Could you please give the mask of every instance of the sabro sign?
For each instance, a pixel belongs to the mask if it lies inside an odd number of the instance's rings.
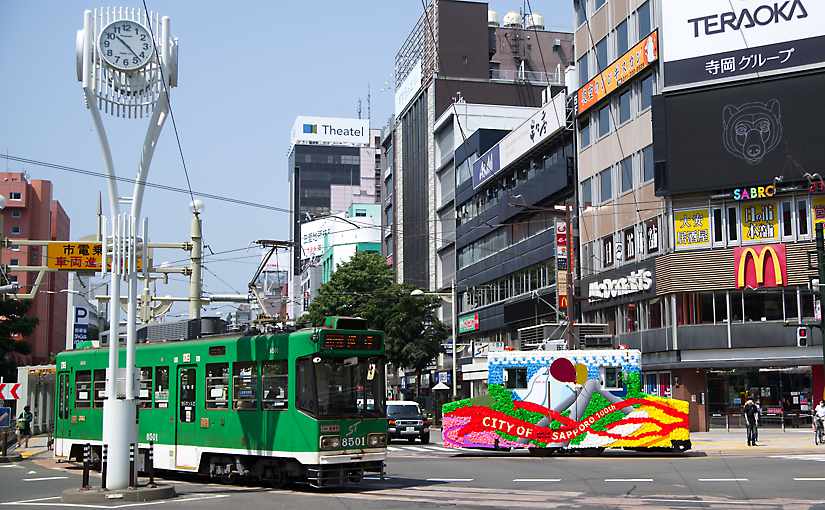
[[[588,297],[591,302],[602,299],[609,299],[650,290],[653,284],[653,272],[647,269],[640,269],[635,271],[631,272],[629,276],[616,279],[607,279],[590,283],[588,291]]]

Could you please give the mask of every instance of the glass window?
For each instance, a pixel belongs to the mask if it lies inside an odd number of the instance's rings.
[[[93,407],[102,409],[104,401],[106,398],[106,369],[97,369],[93,371],[94,381],[93,386],[94,390],[93,395]]]
[[[616,38],[617,58],[621,56],[627,52],[629,48],[628,30],[627,19],[623,21],[617,26],[615,34],[616,34]]]
[[[583,208],[587,208],[592,206],[592,178],[589,178],[582,182],[581,187],[581,203]]]
[[[745,321],[751,322],[779,320],[783,320],[783,313],[782,292],[768,291],[770,292],[745,292],[744,298]]]
[[[699,300],[698,304],[699,308],[699,316],[697,319],[696,323],[712,324],[714,321],[714,296],[712,292],[703,292],[699,294]]]
[[[653,145],[649,145],[642,150],[643,182],[648,182],[654,180],[654,164]]]
[[[724,241],[723,209],[719,208],[713,208],[713,215],[712,219],[713,223],[713,243],[723,243]]]
[[[797,318],[799,317],[797,301],[797,294],[795,289],[785,289],[783,295],[784,295],[785,319]]]
[[[82,371],[78,371],[75,376],[75,407],[79,409],[84,408],[89,408],[92,395],[92,378],[90,370],[84,370]]]
[[[643,111],[651,107],[652,103],[653,92],[654,82],[653,74],[650,74],[641,81],[641,88],[640,111]]]
[[[315,356],[299,360],[297,365],[296,399],[298,407],[319,418],[378,417],[385,415],[385,395],[383,366],[378,358],[362,358],[358,357],[340,358],[322,358]]]
[[[621,389],[623,386],[623,381],[621,367],[604,367],[602,373],[602,385],[604,389]]]
[[[140,374],[138,396],[140,408],[152,408],[152,403],[151,389],[152,387],[152,368],[148,367],[139,367]]]
[[[609,64],[608,59],[608,47],[607,45],[608,39],[606,36],[599,41],[598,41],[595,47],[596,67],[599,72],[603,71]]]
[[[783,201],[781,205],[782,213],[781,219],[782,223],[782,233],[783,237],[793,237],[793,202],[789,201]]]
[[[725,292],[717,292],[714,294],[715,308],[715,323],[724,323],[727,319],[727,296]]]
[[[741,322],[743,319],[743,295],[741,291],[737,291],[735,292],[731,292],[730,295],[731,317],[732,321],[737,321]]]
[[[624,192],[631,190],[633,187],[633,172],[632,157],[628,157],[620,162],[621,176],[621,191]]]
[[[579,26],[586,22],[587,18],[586,3],[587,0],[574,0],[574,5],[576,13],[576,18],[577,26]]]
[[[598,129],[599,137],[602,137],[606,135],[610,132],[611,125],[610,118],[610,103],[600,109],[598,113]]]
[[[154,390],[154,404],[155,408],[168,408],[169,394],[169,367],[162,366],[158,367],[155,367]]]
[[[635,226],[627,229],[623,232],[624,242],[624,246],[625,260],[631,260],[635,259],[636,253],[636,235]]]
[[[588,82],[590,78],[588,67],[588,53],[586,53],[579,58],[576,64],[577,65],[579,80],[580,87],[585,86]]]
[[[505,368],[505,384],[508,389],[527,389],[527,368]]]
[[[229,383],[229,367],[228,363],[206,364],[206,396],[205,403],[207,409],[225,409],[228,407],[229,395],[228,389]]]
[[[658,252],[659,248],[659,218],[653,218],[645,222],[646,238],[646,245],[647,253],[649,254]]]
[[[581,120],[579,124],[580,134],[580,143],[582,149],[590,145],[591,140],[590,137],[590,121],[589,117],[586,117]]]
[[[631,98],[632,94],[630,88],[627,91],[620,95],[619,100],[619,124],[623,124],[631,119]]]
[[[262,406],[264,410],[276,410],[287,409],[288,405],[288,362],[284,360],[282,361],[267,361],[262,364],[261,382],[262,394]]]
[[[734,242],[738,241],[739,224],[738,219],[738,209],[736,206],[732,206],[727,209],[728,242]]]
[[[191,423],[195,421],[197,412],[196,405],[197,394],[196,375],[196,368],[193,367],[180,369],[179,374],[180,378],[178,386],[179,398],[179,421],[183,423]]]
[[[814,300],[813,291],[806,289],[800,289],[801,308],[802,314],[802,318],[810,318],[814,317]]]
[[[233,408],[241,410],[251,409],[253,410],[257,409],[257,373],[256,366],[254,362],[233,363]]]
[[[604,202],[608,201],[612,199],[612,173],[610,167],[600,173],[600,201]]]
[[[809,208],[807,199],[801,198],[803,199],[797,199],[797,224],[798,232],[799,236],[809,236],[809,219],[808,212]]]
[[[651,17],[650,2],[649,1],[641,5],[637,11],[638,25],[638,40],[639,40],[651,33]]]
[[[594,12],[600,8],[604,4],[606,0],[594,0]]]

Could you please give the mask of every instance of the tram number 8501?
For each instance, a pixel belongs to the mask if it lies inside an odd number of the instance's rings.
[[[362,447],[366,446],[366,437],[362,436],[363,437],[348,437],[342,438],[341,444],[343,448],[354,447]]]

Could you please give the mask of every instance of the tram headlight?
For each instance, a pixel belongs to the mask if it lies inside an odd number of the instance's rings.
[[[376,433],[372,434],[369,434],[367,440],[368,447],[374,448],[377,447],[385,447],[387,444],[387,435],[382,433]]]
[[[339,436],[320,436],[320,450],[329,450],[336,449],[340,447],[340,440]]]

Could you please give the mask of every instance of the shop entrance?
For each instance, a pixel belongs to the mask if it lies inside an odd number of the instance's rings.
[[[744,420],[742,416],[742,407],[749,397],[760,404],[762,411],[761,427],[781,427],[783,423],[787,427],[799,427],[811,424],[812,394],[812,372],[810,366],[779,368],[744,368],[713,370],[707,371],[709,409],[711,417],[710,428],[744,427]]]

